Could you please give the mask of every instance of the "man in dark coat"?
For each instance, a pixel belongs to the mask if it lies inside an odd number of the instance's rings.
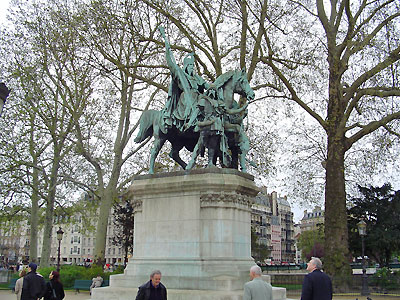
[[[305,276],[304,279],[302,289],[301,300],[332,300],[332,283],[330,277],[326,274],[321,271],[322,267],[322,261],[318,258],[312,258],[307,265],[307,269],[310,273]]]
[[[36,273],[37,265],[34,263],[30,263],[28,266],[28,274],[24,276],[21,298],[21,300],[35,300],[39,299],[43,297],[46,291],[46,286],[45,281],[42,275]]]
[[[161,272],[158,270],[154,270],[150,275],[150,280],[146,283],[139,287],[138,294],[137,292],[136,300],[167,300],[167,291],[165,286],[160,282],[161,278]]]

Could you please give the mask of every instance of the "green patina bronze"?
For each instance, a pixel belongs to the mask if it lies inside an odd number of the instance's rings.
[[[168,41],[165,35],[164,28],[160,27],[160,31],[163,38],[164,38],[166,51],[166,61],[171,73],[171,83],[169,88],[168,99],[163,110],[163,117],[164,125],[161,129],[165,134],[168,128],[174,126],[180,130],[183,131],[190,127],[194,124],[196,112],[196,105],[199,95],[203,94],[205,90],[209,88],[209,84],[201,77],[194,73],[194,55],[190,54],[185,57],[183,70],[178,66],[175,60]]]
[[[208,149],[208,166],[215,166],[218,158],[220,159],[222,166],[237,169],[239,161],[242,172],[246,172],[246,155],[249,149],[249,141],[243,129],[243,120],[247,115],[247,104],[241,107],[234,99],[234,93],[240,94],[248,100],[254,99],[255,95],[247,80],[247,73],[243,70],[230,71],[221,75],[211,85],[198,75],[194,73],[194,54],[189,54],[184,60],[184,68],[180,68],[175,61],[169,42],[165,35],[164,29],[160,26],[160,31],[165,42],[167,63],[171,73],[171,82],[165,107],[160,111],[150,110],[143,112],[140,121],[140,130],[134,142],[142,142],[149,136],[154,136],[154,142],[151,152],[149,173],[153,175],[155,159],[167,139],[172,145],[170,156],[184,169],[190,169],[194,167],[198,155],[203,154],[206,148]],[[188,165],[179,157],[179,151],[184,147],[194,153]]]

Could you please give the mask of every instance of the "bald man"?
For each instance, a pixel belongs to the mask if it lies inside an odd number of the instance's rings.
[[[262,274],[261,268],[256,265],[250,268],[250,274],[251,281],[247,282],[244,286],[244,293],[243,300],[272,300],[272,286],[268,283],[263,280],[261,276]]]

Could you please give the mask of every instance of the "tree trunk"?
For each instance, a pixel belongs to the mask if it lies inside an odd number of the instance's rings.
[[[53,164],[50,180],[45,217],[43,239],[41,256],[40,267],[48,267],[50,263],[51,245],[52,233],[53,229],[54,207],[56,193],[58,172],[60,164],[59,158],[60,156],[60,151],[55,151],[54,156],[55,158]]]
[[[344,114],[345,106],[342,100],[342,90],[340,80],[339,61],[338,57],[330,57],[329,94],[328,117],[327,123],[328,149],[326,165],[325,207],[325,271],[332,276],[335,288],[341,288],[346,289],[346,282],[351,273],[349,262],[348,235],[345,184],[344,162],[344,158],[346,150],[345,145],[346,140],[344,126],[342,120]]]
[[[45,216],[43,237],[42,248],[40,264],[41,267],[48,267],[50,264],[51,243],[52,233],[53,223],[53,219],[54,201],[50,200],[51,196],[49,196],[47,200],[47,203]]]
[[[347,221],[345,186],[344,165],[344,146],[343,142],[334,138],[328,137],[328,157],[326,167],[325,207],[325,234],[326,238],[325,245],[325,260],[326,272],[333,276],[334,282],[342,283],[350,273],[349,260]]]
[[[39,207],[39,196],[36,189],[33,189],[31,197],[31,204],[30,227],[30,233],[29,256],[29,262],[38,262],[38,255],[37,251],[38,243],[38,229]],[[32,173],[32,185],[35,187],[39,187],[39,180],[38,169],[33,168]],[[35,156],[33,163],[35,166],[37,163],[37,159]]]
[[[107,233],[108,219],[111,207],[112,207],[116,192],[115,191],[116,187],[112,184],[113,180],[112,179],[107,187],[104,191],[103,195],[100,195],[101,197],[99,212],[99,216],[96,233],[96,241],[94,253],[94,263],[98,265],[104,266],[105,260],[106,237]]]

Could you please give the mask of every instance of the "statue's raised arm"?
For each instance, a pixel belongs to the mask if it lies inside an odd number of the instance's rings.
[[[175,69],[179,68],[176,62],[172,52],[171,49],[171,47],[165,33],[164,27],[160,26],[158,28],[163,38],[165,43],[166,53],[166,57],[167,63],[172,72],[173,71],[172,69],[177,70]]]

